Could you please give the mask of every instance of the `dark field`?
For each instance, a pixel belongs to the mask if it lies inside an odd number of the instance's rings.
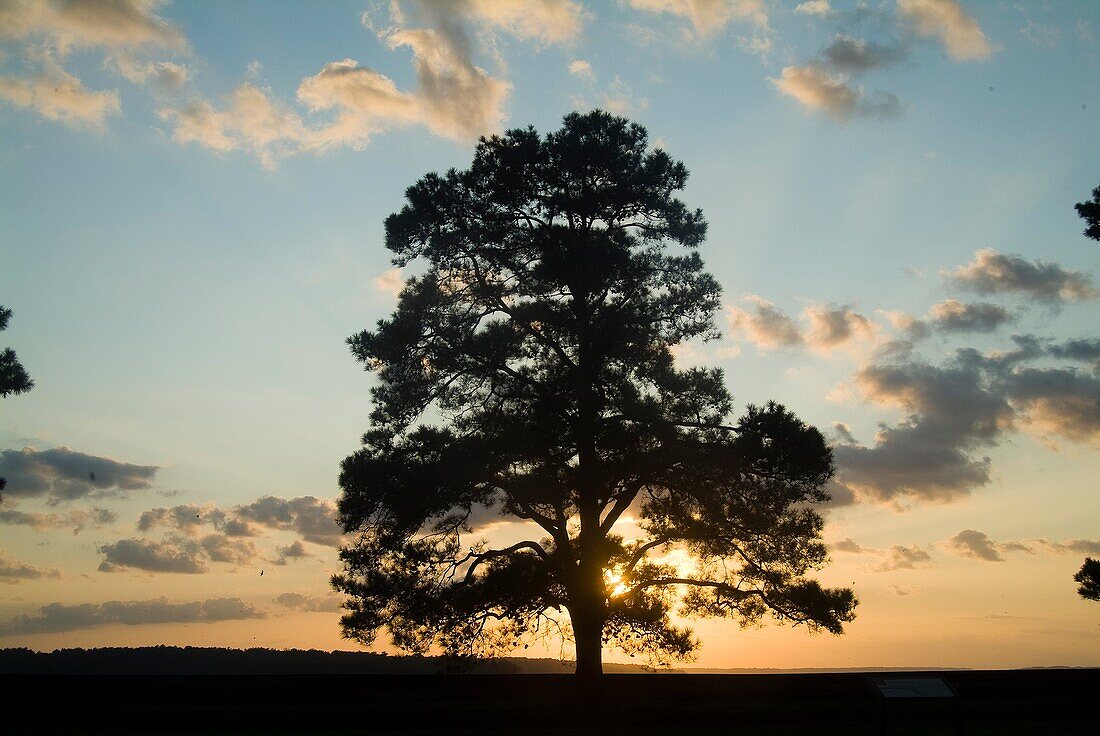
[[[509,674],[193,675],[122,675],[0,674],[5,722],[34,724],[5,733],[278,734],[1046,734],[1097,734],[1095,697],[1100,683],[1100,669],[1068,670],[956,671],[923,674],[944,679],[959,696],[952,700],[883,701],[864,673],[743,675],[611,674],[597,685],[578,683],[569,675]]]

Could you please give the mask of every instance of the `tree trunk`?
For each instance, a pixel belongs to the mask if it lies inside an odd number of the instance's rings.
[[[603,621],[599,608],[594,606],[579,606],[574,609],[570,609],[570,614],[575,640],[577,669],[576,673],[580,678],[596,678],[602,675],[602,637]]]

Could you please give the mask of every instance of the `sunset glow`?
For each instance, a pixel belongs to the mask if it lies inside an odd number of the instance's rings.
[[[1100,604],[1079,598],[1073,576],[1086,557],[1100,557],[1100,249],[1073,208],[1100,183],[1100,2],[995,3],[954,0],[694,2],[468,2],[196,3],[125,0],[74,16],[63,2],[0,2],[0,304],[13,312],[0,346],[13,349],[36,385],[0,402],[0,647],[193,646],[363,649],[339,635],[340,602],[330,585],[340,547],[355,542],[336,523],[340,465],[370,427],[370,390],[379,380],[351,357],[346,339],[394,312],[402,289],[425,265],[391,263],[382,221],[403,206],[405,188],[429,172],[469,168],[477,138],[530,125],[542,133],[558,130],[566,113],[600,108],[645,125],[651,142],[691,171],[682,199],[709,223],[699,254],[722,288],[721,338],[680,342],[672,351],[676,367],[721,367],[738,414],[776,399],[827,436],[837,471],[822,509],[829,563],[811,576],[826,586],[853,588],[860,604],[842,636],[808,634],[804,626],[745,627],[721,618],[688,622],[703,645],[692,666],[714,668],[1100,666]],[[542,535],[533,523],[481,507],[467,522],[491,547]],[[688,548],[670,545],[653,549],[646,560],[688,578],[701,570]],[[629,544],[647,533],[640,499],[609,527]],[[605,595],[619,599],[633,589],[626,563],[604,570]],[[559,644],[539,639],[519,656],[560,657]],[[468,287],[469,272],[447,272],[443,290]],[[410,372],[440,370],[426,358]]]

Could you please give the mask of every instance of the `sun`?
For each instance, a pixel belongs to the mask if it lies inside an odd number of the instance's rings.
[[[621,574],[613,570],[605,570],[604,575],[605,583],[612,589],[608,596],[613,598],[620,596],[629,591],[629,586],[623,580]]]

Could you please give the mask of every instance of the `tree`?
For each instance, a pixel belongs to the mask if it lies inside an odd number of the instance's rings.
[[[11,348],[5,348],[0,354],[0,397],[5,398],[10,395],[24,393],[32,389],[34,384]],[[12,315],[12,310],[0,305],[0,331],[6,330]]]
[[[752,625],[769,613],[775,619],[840,634],[857,603],[850,589],[826,589],[805,575],[826,563],[821,517],[811,505],[828,499],[823,487],[835,471],[824,437],[780,405],[753,406],[731,423],[732,401],[720,369],[677,369],[671,349],[689,339],[714,339],[721,290],[696,251],[707,231],[703,215],[673,196],[686,185],[688,170],[661,150],[648,150],[645,128],[599,111],[565,116],[563,129],[542,138],[532,127],[480,140],[469,170],[427,175],[406,190],[407,204],[385,221],[385,243],[400,268],[418,259],[425,270],[405,283],[394,314],[348,340],[354,356],[377,375],[369,430],[360,449],[342,462],[339,521],[357,540],[340,551],[345,570],[331,581],[346,596],[343,635],[367,644],[385,627],[398,647],[421,653],[434,645],[459,656],[501,653],[533,637],[563,634],[574,638],[578,675],[599,674],[603,644],[663,662],[689,657],[700,643],[669,618],[677,601],[684,617],[730,616]],[[534,531],[500,543],[468,542],[480,523],[499,513]],[[640,539],[623,535],[628,515],[636,519]]]
[[[1090,558],[1086,558],[1081,568],[1074,576],[1074,581],[1079,584],[1077,592],[1082,598],[1095,601],[1100,601],[1100,560]]]
[[[1087,225],[1083,234],[1087,237],[1096,240],[1100,240],[1100,185],[1092,191],[1092,199],[1088,201],[1077,203],[1075,208],[1080,218],[1084,219]]]
[[[0,398],[5,398],[10,395],[24,393],[33,388],[34,384],[11,348],[6,348],[0,354]],[[12,310],[0,305],[0,332],[6,330],[12,315]],[[0,492],[6,485],[6,480],[0,476]]]

